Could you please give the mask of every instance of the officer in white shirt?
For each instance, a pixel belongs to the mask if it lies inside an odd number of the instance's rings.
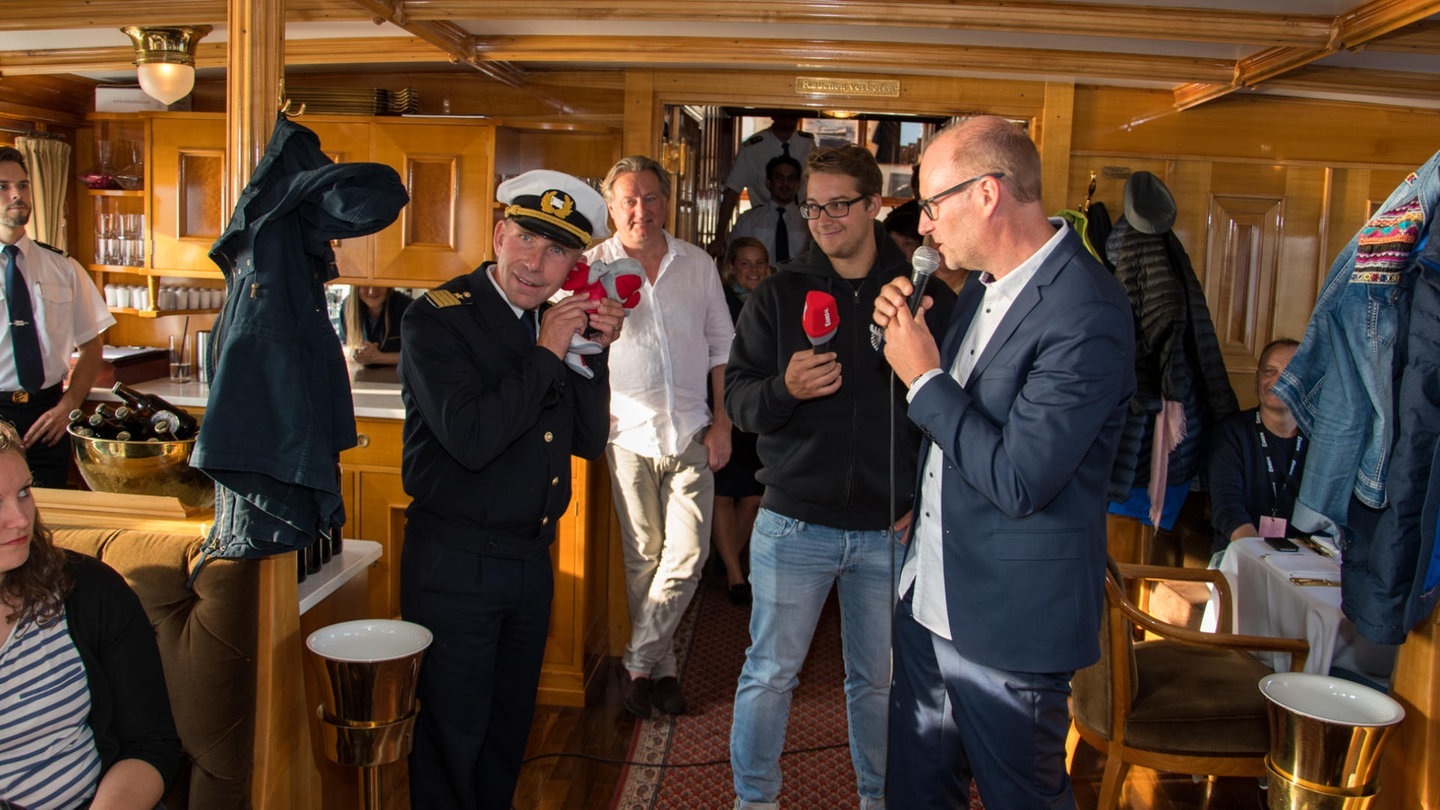
[[[778,265],[803,253],[810,245],[809,225],[800,214],[796,198],[801,178],[801,164],[793,158],[783,155],[772,159],[767,165],[766,187],[772,197],[772,205],[753,206],[739,216],[729,236],[730,243],[741,237],[752,237],[761,241],[770,255],[773,264]]]
[[[798,130],[799,117],[791,115],[773,117],[770,127],[755,134],[746,140],[738,152],[726,181],[719,212],[716,239],[708,248],[711,255],[717,258],[722,255],[726,245],[730,222],[738,204],[741,190],[747,191],[751,206],[764,206],[772,203],[765,185],[767,163],[776,156],[787,155],[795,159],[803,166],[806,158],[815,145],[814,135]]]
[[[32,210],[30,181],[22,153],[11,147],[0,147],[0,272],[6,315],[0,328],[0,417],[14,424],[22,436],[31,470],[38,486],[63,487],[69,474],[70,442],[65,438],[69,412],[84,403],[103,363],[101,333],[115,322],[97,289],[81,266],[55,249],[33,241],[25,234]],[[71,372],[70,358],[77,346],[80,354]],[[71,374],[70,387],[62,391],[66,372]]]

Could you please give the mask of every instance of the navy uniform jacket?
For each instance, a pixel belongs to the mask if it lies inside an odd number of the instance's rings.
[[[603,354],[588,359],[596,378],[588,381],[571,371],[552,352],[538,346],[488,277],[489,264],[434,289],[408,308],[402,322],[402,357],[398,368],[405,412],[402,470],[404,489],[414,499],[407,510],[408,532],[469,551],[507,557],[529,557],[547,554],[557,523],[570,502],[570,455],[593,459],[602,455],[608,435],[609,381]]]

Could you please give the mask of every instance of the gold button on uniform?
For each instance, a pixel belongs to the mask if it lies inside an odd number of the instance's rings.
[[[556,486],[559,484],[560,480],[558,476],[557,477],[553,477],[551,483],[552,486]]]
[[[551,443],[554,438],[553,432],[548,431],[544,434],[543,438],[546,443]]]
[[[548,525],[548,516],[542,517],[541,523],[543,525],[541,526]]]

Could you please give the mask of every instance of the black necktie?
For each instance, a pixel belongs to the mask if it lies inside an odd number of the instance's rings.
[[[775,232],[775,263],[778,264],[790,260],[790,250],[788,242],[788,228],[786,223],[785,206],[777,206],[779,214]]]
[[[536,314],[533,310],[526,310],[522,312],[521,321],[525,329],[528,336],[533,340],[538,340],[538,336]]]
[[[31,392],[37,392],[44,387],[44,369],[38,334],[34,321],[32,303],[26,280],[17,263],[18,248],[14,245],[6,245],[3,249],[4,274],[9,318],[16,370],[22,388]]]
[[[789,156],[790,152],[790,142],[786,141],[782,143],[783,156]]]

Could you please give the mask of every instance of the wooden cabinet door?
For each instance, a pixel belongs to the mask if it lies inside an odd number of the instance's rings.
[[[411,499],[404,491],[399,467],[401,458],[403,422],[398,419],[357,419],[357,446],[341,453],[342,494],[346,502],[346,537],[375,541],[382,545],[382,555],[369,571],[369,608],[371,617],[390,618],[399,615],[399,565],[404,536],[404,511]]]
[[[234,203],[227,198],[225,178],[225,153],[226,133],[224,116],[172,114],[153,118],[150,155],[151,171],[151,269],[167,275],[183,275],[219,278],[222,273],[207,255],[228,221]]]
[[[473,270],[487,258],[492,228],[494,125],[472,121],[443,123],[377,122],[374,128],[372,160],[392,165],[398,170],[411,198],[397,222],[376,236],[373,280],[378,283],[405,286],[430,286]]]
[[[336,120],[306,116],[301,123],[316,133],[320,140],[322,151],[337,163],[371,161],[372,123],[367,119]],[[367,282],[373,273],[376,235],[333,241],[337,265],[342,281]]]

